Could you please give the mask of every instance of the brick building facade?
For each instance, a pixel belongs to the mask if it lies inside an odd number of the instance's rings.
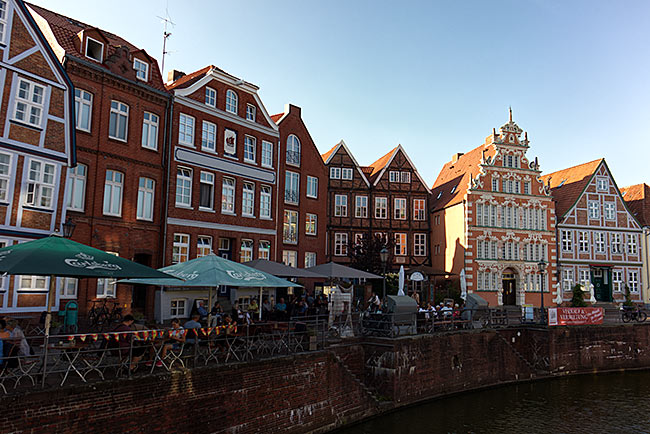
[[[165,158],[167,153],[165,135],[166,115],[170,102],[169,93],[165,90],[156,59],[118,36],[31,4],[32,14],[75,86],[76,130],[78,149],[78,165],[68,173],[66,200],[67,214],[77,226],[71,239],[155,268],[162,266],[161,249],[166,187]],[[150,315],[154,288],[128,285],[116,285],[112,279],[83,279],[76,284],[72,280],[63,293],[64,298],[78,298],[81,312],[89,309],[91,299],[114,298],[129,310],[136,309]]]
[[[643,267],[640,281],[641,289],[641,296],[644,303],[650,303],[650,186],[644,183],[620,188],[622,196],[629,209],[640,224],[642,228],[641,240],[640,245]]]
[[[67,169],[75,165],[75,150],[73,114],[73,86],[23,2],[19,0],[0,0],[0,115],[3,121],[0,127],[0,247],[44,237],[60,229],[66,218],[65,203],[67,198],[64,186]],[[7,276],[0,281],[0,312],[39,312],[46,309],[50,278],[39,276]],[[59,291],[65,288],[65,281],[58,281],[57,286],[57,298],[52,302],[56,309],[59,304]]]
[[[561,286],[561,294],[556,301],[569,301],[572,296],[572,289],[575,284],[580,284],[585,288],[593,287],[594,300],[604,302],[622,302],[625,298],[625,286],[629,287],[632,300],[641,301],[641,289],[643,284],[642,271],[641,225],[628,208],[604,159],[594,161],[544,175],[541,179],[549,185],[556,204],[557,216],[558,263]]]
[[[529,146],[527,135],[521,136],[522,130],[512,119],[512,112],[508,123],[502,126],[498,135],[495,129],[482,145],[464,154],[459,152],[443,167],[432,189],[432,258],[434,267],[450,271],[459,275],[464,271],[468,292],[476,292],[492,305],[507,305],[540,304],[543,287],[544,303],[547,307],[556,294],[557,281],[555,273],[556,251],[555,224],[555,207],[548,188],[541,182],[539,166],[536,159],[532,161],[526,156]],[[538,263],[543,260],[547,265],[542,278],[538,271]]]

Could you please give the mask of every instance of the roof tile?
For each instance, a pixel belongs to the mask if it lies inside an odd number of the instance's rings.
[[[582,193],[592,176],[600,165],[605,159],[599,159],[561,170],[541,176],[542,181],[546,184],[550,184],[551,189],[551,193],[556,202],[556,214],[560,219],[570,209]]]

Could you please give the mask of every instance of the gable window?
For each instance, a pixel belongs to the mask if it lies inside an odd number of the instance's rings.
[[[244,145],[244,161],[249,162],[255,163],[256,157],[256,138],[249,136],[245,136]]]
[[[232,90],[228,90],[226,93],[226,111],[231,112],[229,113],[237,114],[238,101],[238,97],[236,93]]]
[[[330,170],[330,179],[340,179],[341,177],[341,168],[339,167],[331,167]]]
[[[4,42],[5,38],[7,19],[7,2],[3,0],[0,0],[0,42]]]
[[[267,186],[261,186],[260,193],[260,218],[269,219],[271,218],[271,188]]]
[[[287,171],[285,175],[285,203],[298,204],[299,202],[299,174],[297,173]]]
[[[76,167],[69,169],[67,183],[67,206],[69,210],[80,211],[84,211],[85,199],[85,194],[87,171],[87,166],[78,162]],[[0,201],[6,200],[6,185],[4,189],[1,187],[4,180],[0,180]],[[4,156],[4,154],[0,154],[0,162]],[[3,165],[0,163],[0,171]]]
[[[334,248],[334,256],[343,256],[347,255],[348,239],[348,233],[335,233]]]
[[[395,198],[394,201],[394,218],[396,219],[405,220],[406,218],[406,199],[404,198]]]
[[[190,236],[187,234],[175,233],[173,241],[172,258],[172,263],[175,264],[185,262],[189,260],[189,250]]]
[[[153,211],[155,192],[155,181],[152,179],[144,177],[139,177],[139,183],[137,201],[137,219],[153,221]]]
[[[54,164],[42,162],[37,160],[30,160],[29,164],[29,168],[26,199],[25,203],[32,206],[48,208],[52,207],[53,194],[55,186],[55,178],[56,168]]]
[[[212,210],[214,205],[214,174],[212,173],[200,171],[200,175],[199,208],[207,210]]]
[[[242,263],[251,261],[253,258],[253,240],[247,239],[242,239],[241,243],[240,256],[240,262]]]
[[[310,213],[306,213],[306,224],[305,233],[308,235],[317,235],[317,215],[315,214]]]
[[[93,95],[85,90],[79,89],[75,89],[75,103],[76,125],[77,129],[90,132],[92,108]]]
[[[121,216],[122,206],[123,183],[124,175],[120,172],[112,170],[106,170],[103,209],[104,215]]]
[[[397,256],[403,256],[407,255],[407,233],[395,233],[395,237],[394,254]]]
[[[317,198],[318,196],[318,178],[316,177],[311,176],[307,176],[307,187],[306,196],[310,198]]]
[[[210,106],[212,107],[216,107],[217,91],[209,87],[205,87],[205,104]]]
[[[389,174],[389,182],[395,182],[395,183],[399,182],[399,177],[400,175],[398,171],[390,171]]]
[[[261,240],[259,241],[258,250],[258,257],[259,259],[268,260],[270,259],[270,242],[265,240]]]
[[[597,190],[600,191],[608,191],[609,187],[608,179],[605,177],[597,177]]]
[[[387,217],[387,198],[385,197],[376,197],[375,200],[375,218],[380,219],[386,219]]]
[[[235,180],[231,178],[223,178],[222,185],[222,213],[234,214],[235,200]]]
[[[368,214],[368,200],[367,196],[356,196],[355,213],[355,217],[358,218],[367,218]]]
[[[129,106],[118,101],[111,101],[110,117],[109,122],[109,138],[110,138],[122,141],[127,141],[128,124]]]
[[[104,44],[92,38],[88,37],[86,39],[85,56],[92,59],[98,61],[96,62],[103,63],[103,58]]]
[[[404,171],[400,173],[400,182],[403,183],[410,183],[410,172],[406,172]]]
[[[416,220],[425,220],[425,199],[414,199],[413,202],[413,219]]]
[[[418,233],[414,234],[414,255],[417,256],[425,256],[426,254],[426,234],[422,233]]]
[[[178,139],[180,144],[194,147],[194,118],[186,114],[180,113],[179,118],[179,135]]]
[[[145,111],[143,115],[142,138],[142,147],[153,150],[157,150],[158,146],[158,138],[159,118],[157,115]]]
[[[283,242],[288,243],[296,244],[298,241],[298,211],[286,210],[284,212],[283,235]]]
[[[297,136],[291,134],[287,139],[286,163],[291,165],[300,166],[301,154],[301,144]]]
[[[588,204],[588,215],[590,219],[596,219],[600,217],[600,214],[599,203],[595,201],[589,201]]]
[[[635,255],[637,254],[637,240],[636,235],[627,234],[628,246],[628,254]]]
[[[616,218],[616,207],[615,202],[605,202],[604,207],[605,214],[605,218],[608,220],[615,220]]]
[[[272,168],[273,150],[273,144],[270,142],[262,140],[261,157],[261,166]]]
[[[246,119],[250,121],[255,122],[256,118],[256,108],[254,105],[248,104],[247,103],[246,115]]]
[[[202,121],[202,150],[212,152],[216,152],[216,132],[217,126],[213,123],[206,121]]]
[[[335,197],[335,208],[334,215],[337,217],[347,217],[347,199],[348,199],[347,195],[342,195],[336,194]]]
[[[136,78],[139,80],[144,81],[148,81],[149,73],[149,64],[140,60],[136,58],[134,58],[134,62],[133,67],[136,72]]]
[[[43,104],[45,91],[45,87],[19,77],[18,83],[14,114],[14,119],[28,124],[33,126],[40,127],[42,122]]]
[[[562,232],[562,250],[568,252],[572,251],[573,249],[573,244],[572,246],[573,241],[572,232],[564,230]]]
[[[175,202],[176,206],[180,206],[191,207],[192,174],[192,170],[187,168],[178,168],[177,171],[176,194]]]
[[[341,179],[346,180],[352,180],[353,178],[353,169],[351,168],[342,168],[341,175]]]
[[[242,215],[245,216],[250,217],[254,216],[254,198],[255,194],[254,185],[249,183],[243,183],[242,200]]]

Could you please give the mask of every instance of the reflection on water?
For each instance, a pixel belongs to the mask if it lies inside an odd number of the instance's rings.
[[[337,434],[370,434],[483,433],[515,434],[590,433],[650,433],[650,372],[622,373],[579,376],[503,387],[460,395],[435,401],[398,411],[337,432]]]

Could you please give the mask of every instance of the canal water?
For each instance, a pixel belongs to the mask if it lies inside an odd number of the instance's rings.
[[[650,371],[579,376],[500,387],[436,400],[389,414],[336,432],[336,434],[383,434],[478,433],[521,434],[590,433],[650,433]]]

